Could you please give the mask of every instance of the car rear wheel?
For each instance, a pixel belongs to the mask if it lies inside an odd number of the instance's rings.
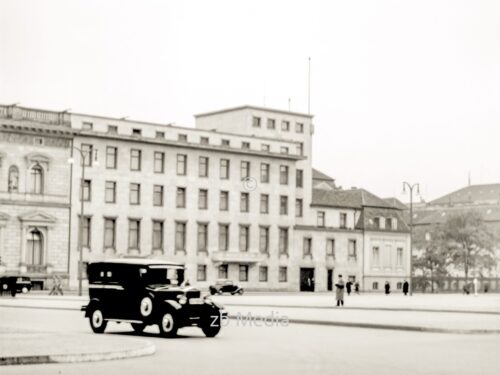
[[[243,295],[244,291],[243,289],[240,289],[238,292],[239,295]]]
[[[153,310],[153,302],[151,298],[152,297],[146,296],[142,298],[140,302],[140,313],[142,317],[146,317],[150,316]]]
[[[201,328],[206,337],[214,337],[220,332],[221,328],[220,324],[219,326],[217,326],[206,325]]]
[[[104,332],[107,325],[107,321],[104,318],[102,310],[98,307],[94,307],[96,308],[93,308],[90,314],[89,319],[91,327],[94,333],[102,333]]]
[[[167,311],[160,315],[158,324],[161,336],[168,337],[175,337],[177,334],[178,326],[177,319],[173,311]]]
[[[141,323],[131,323],[131,325],[133,329],[136,333],[140,333],[143,332],[146,326],[145,324]]]

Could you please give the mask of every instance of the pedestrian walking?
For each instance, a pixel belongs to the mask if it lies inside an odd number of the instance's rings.
[[[346,284],[346,291],[348,296],[350,295],[352,288],[352,283],[353,285],[352,281],[349,280]]]
[[[356,295],[357,294],[359,294],[360,290],[360,285],[358,281],[356,281],[354,285]]]
[[[53,275],[53,286],[49,294],[50,295],[59,295],[57,294],[63,295],[62,284],[62,282],[59,276],[57,275]]]
[[[384,290],[385,288],[385,293],[386,295],[390,294],[390,284],[387,280],[385,283]]]
[[[339,275],[338,282],[335,284],[336,288],[336,294],[337,306],[338,306],[344,305],[344,289],[345,285],[341,275]]]
[[[409,285],[408,281],[405,280],[403,284],[403,286],[402,290],[405,296],[408,294],[409,289]]]

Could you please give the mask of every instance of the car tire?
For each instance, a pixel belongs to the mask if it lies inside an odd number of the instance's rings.
[[[153,311],[153,301],[151,297],[146,295],[141,299],[139,308],[141,316],[144,318],[151,316],[151,315]]]
[[[239,295],[243,295],[244,293],[244,292],[243,288],[239,290],[238,293]]]
[[[106,330],[107,322],[104,318],[104,316],[102,310],[99,306],[93,307],[89,315],[89,321],[92,329],[94,333],[102,333]]]
[[[168,310],[160,314],[158,324],[161,336],[166,337],[174,337],[177,335],[178,325],[176,314],[171,310]]]
[[[21,292],[24,294],[29,292],[27,291],[29,291],[27,287],[23,287],[21,290]]]
[[[217,326],[213,327],[209,325],[205,325],[202,327],[201,328],[206,337],[210,337],[211,338],[217,336],[221,329],[221,326]]]
[[[142,333],[144,330],[146,326],[145,324],[141,323],[131,323],[132,329],[133,327],[134,332],[138,333]]]

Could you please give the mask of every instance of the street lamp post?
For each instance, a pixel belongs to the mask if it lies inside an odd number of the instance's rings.
[[[82,271],[83,265],[83,233],[84,211],[84,197],[85,175],[86,158],[89,157],[89,160],[92,160],[93,149],[91,148],[88,150],[83,150],[75,146],[72,146],[72,149],[78,151],[80,155],[82,170],[81,176],[79,197],[80,201],[80,216],[78,236],[78,249],[79,253],[78,274],[78,295],[82,297],[82,283],[83,275]],[[97,149],[94,154],[94,161],[96,166],[98,165],[97,154]],[[68,163],[74,164],[74,160],[72,157],[68,159]]]
[[[405,193],[407,187],[410,194],[410,239],[409,258],[410,262],[409,267],[409,295],[412,296],[413,286],[412,275],[413,277],[413,267],[412,250],[413,228],[413,190],[416,189],[416,193],[419,194],[419,184],[417,183],[411,184],[405,181],[403,183],[403,193]]]

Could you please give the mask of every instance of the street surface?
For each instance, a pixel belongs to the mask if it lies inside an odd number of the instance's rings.
[[[126,337],[139,337],[151,341],[156,347],[156,354],[147,357],[110,361],[75,364],[55,364],[12,366],[2,368],[2,374],[110,374],[215,374],[382,374],[498,374],[500,370],[500,335],[494,334],[472,335],[384,330],[293,324],[286,326],[277,325],[270,327],[243,326],[232,319],[217,338],[207,340],[197,328],[187,328],[180,330],[181,337],[172,340],[156,337],[157,327],[149,327],[143,335],[135,335],[128,324],[109,323],[106,335],[114,335]],[[48,332],[59,332],[94,335],[82,313],[74,310],[51,310],[39,308],[0,307],[0,328]]]

